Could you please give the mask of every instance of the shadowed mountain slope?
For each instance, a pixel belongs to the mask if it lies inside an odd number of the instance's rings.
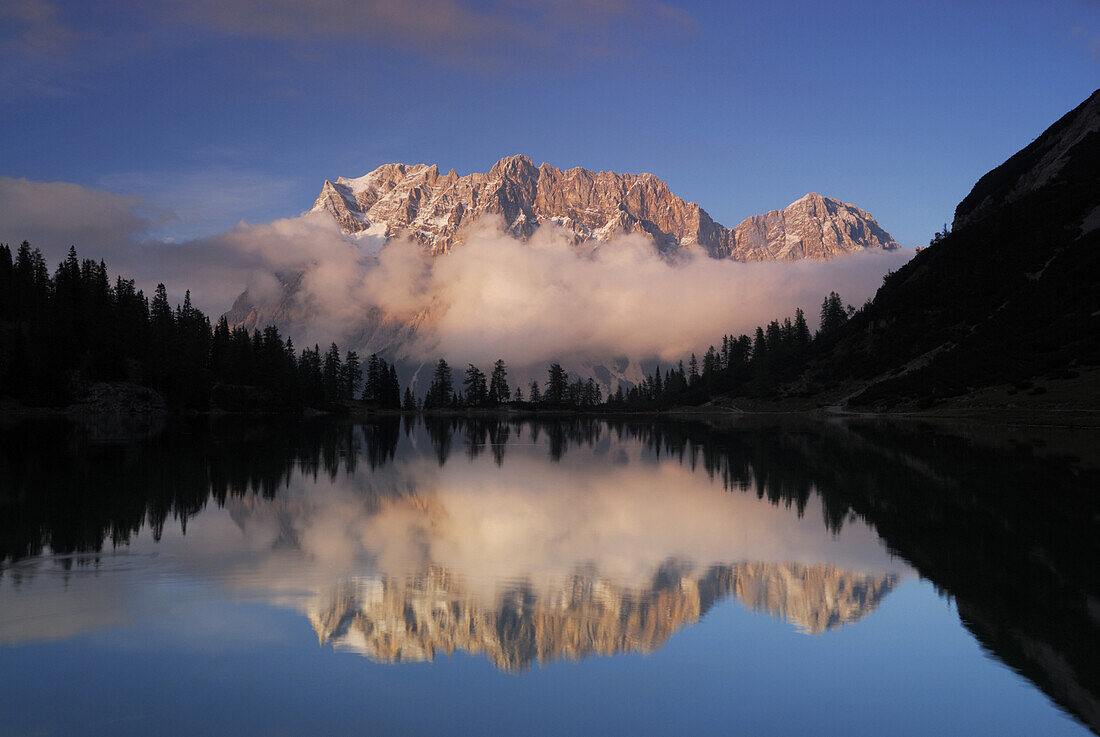
[[[1020,381],[1041,375],[1067,375],[1077,367],[1100,363],[1100,196],[1100,90],[1052,126],[1033,143],[982,178],[956,209],[953,231],[936,240],[896,273],[888,275],[874,299],[839,331],[830,350],[809,372],[814,381],[827,382],[850,378],[874,381],[851,400],[855,404],[892,403],[905,400],[928,402],[994,384]]]

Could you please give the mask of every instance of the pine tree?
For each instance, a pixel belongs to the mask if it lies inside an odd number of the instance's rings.
[[[170,332],[174,324],[174,319],[168,300],[164,283],[158,283],[150,308],[150,316],[153,323],[154,330],[159,334]]]
[[[821,323],[818,335],[828,335],[835,331],[847,321],[849,314],[845,308],[842,300],[840,296],[837,292],[833,291],[824,300],[821,307]]]
[[[490,404],[495,405],[511,400],[511,391],[507,379],[507,371],[506,366],[503,360],[499,359],[495,363],[492,372],[488,390],[488,400]]]
[[[210,361],[212,370],[220,377],[224,374],[228,364],[228,357],[230,342],[230,331],[226,315],[221,315],[214,330],[211,347],[211,356]]]
[[[341,383],[341,398],[347,400],[353,399],[356,394],[356,390],[360,382],[363,378],[363,373],[357,352],[348,350],[345,356],[342,368]]]
[[[768,325],[766,331],[766,338],[768,350],[773,353],[778,354],[782,348],[783,342],[783,333],[781,325],[777,320],[773,320]]]
[[[767,357],[768,347],[767,342],[763,328],[758,326],[756,330],[752,351],[752,360],[754,365],[761,364],[765,361]]]
[[[386,388],[384,406],[389,409],[399,409],[401,405],[401,393],[395,365],[388,365]]]
[[[562,366],[558,362],[553,362],[548,369],[548,379],[545,393],[543,398],[546,403],[552,406],[561,406],[566,401],[568,377]]]
[[[377,403],[381,401],[382,387],[380,360],[376,353],[372,353],[368,359],[365,375],[366,379],[361,397],[363,401]]]
[[[717,352],[715,347],[711,345],[704,356],[703,363],[702,377],[705,379],[709,379],[716,369],[716,360]]]
[[[440,358],[433,373],[433,377],[424,400],[424,409],[445,407],[451,405],[454,400],[454,389],[451,368],[444,358]]]
[[[322,376],[323,396],[325,402],[331,402],[339,400],[342,394],[341,389],[342,365],[339,349],[333,342],[323,358]]]
[[[147,371],[154,387],[163,391],[167,390],[175,344],[175,319],[168,300],[164,283],[158,283],[150,309],[150,328]]]
[[[795,319],[793,329],[794,342],[797,348],[802,349],[809,345],[811,338],[810,332],[806,321],[804,311],[800,308],[796,308]]]
[[[596,383],[593,378],[589,377],[585,383],[585,387],[584,402],[586,406],[593,407],[599,405],[602,401],[602,395],[600,387]]]
[[[482,406],[487,402],[489,394],[486,382],[486,376],[481,370],[472,364],[468,364],[464,377],[464,384],[466,400],[470,406]]]

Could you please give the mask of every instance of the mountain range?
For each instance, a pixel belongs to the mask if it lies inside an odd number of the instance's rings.
[[[981,178],[956,209],[952,227],[900,269],[887,275],[876,297],[815,351],[810,364],[784,392],[828,404],[892,405],[900,402],[933,403],[1000,383],[1028,391],[1033,377],[1071,378],[1100,362],[1098,273],[1100,265],[1100,94],[1098,90],[1019,152]],[[714,222],[703,209],[674,195],[657,177],[536,166],[524,156],[501,159],[486,174],[440,175],[437,166],[390,164],[356,179],[327,180],[313,210],[331,215],[349,239],[402,237],[441,257],[461,245],[465,227],[482,216],[501,217],[508,232],[523,240],[548,223],[570,232],[575,243],[605,240],[620,232],[645,234],[666,254],[699,249],[714,258],[744,261],[828,260],[845,253],[898,247],[866,211],[811,193],[783,209],[752,217],[731,229]],[[286,274],[280,299],[259,305],[245,292],[229,314],[232,323],[252,328],[272,322],[288,333],[310,321],[309,307],[294,298],[299,274]],[[417,325],[394,321],[377,311],[363,315],[357,348],[393,352],[417,332]],[[595,356],[584,365],[606,387],[639,380],[638,357]]]
[[[463,240],[463,228],[486,214],[499,215],[512,235],[526,240],[542,225],[552,223],[572,233],[575,243],[608,239],[619,233],[645,233],[664,251],[698,247],[713,257],[743,261],[825,259],[866,248],[893,249],[899,245],[868,213],[853,205],[811,192],[785,208],[748,218],[731,230],[716,222],[698,205],[676,196],[662,180],[647,172],[639,175],[592,171],[582,168],[560,169],[546,163],[536,167],[528,156],[514,155],[498,160],[487,172],[458,176],[453,170],[442,176],[437,165],[388,163],[361,177],[326,180],[312,210],[330,213],[344,232],[392,238],[403,235],[421,244],[433,254],[445,254]]]
[[[462,245],[473,224],[483,218],[499,218],[506,233],[523,242],[545,225],[567,232],[575,245],[606,242],[621,234],[637,234],[650,239],[665,258],[673,259],[680,253],[701,253],[714,259],[747,262],[827,261],[854,252],[896,250],[899,244],[864,209],[811,192],[786,207],[747,218],[732,229],[715,222],[703,208],[672,193],[667,185],[654,175],[591,171],[583,168],[560,169],[546,163],[536,167],[528,156],[516,155],[500,159],[486,172],[459,176],[453,171],[442,175],[436,165],[387,163],[362,176],[325,181],[310,213],[331,216],[349,242],[358,246],[363,254],[375,253],[380,241],[415,247],[442,259]],[[319,320],[315,301],[303,295],[302,281],[307,271],[278,272],[279,292],[261,298],[247,290],[238,297],[227,315],[230,325],[252,330],[274,325],[298,342],[314,333],[311,329]],[[363,306],[353,326],[341,335],[322,336],[323,341],[334,338],[363,355],[376,352],[397,357],[431,316],[425,312],[412,321],[396,319],[374,305]],[[641,356],[596,356],[577,361],[569,369],[593,376],[610,392],[620,380],[632,385],[642,378]],[[418,366],[401,364],[402,383],[412,378]],[[508,346],[500,346],[501,355],[508,355]]]

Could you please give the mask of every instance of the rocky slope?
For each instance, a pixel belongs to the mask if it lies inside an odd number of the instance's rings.
[[[1097,152],[1100,139],[1100,90],[1055,123],[1039,137],[1000,166],[983,176],[956,209],[952,229],[957,230],[990,216],[996,216],[999,210],[1024,198],[1030,193],[1049,187],[1065,189],[1069,185],[1081,185],[1088,193],[1089,185],[1095,184],[1100,165]],[[1097,211],[1094,207],[1086,212],[1074,213],[1086,216],[1094,214],[1088,230],[1100,226],[1100,221],[1094,217]],[[1085,203],[1096,206],[1094,196]]]
[[[729,566],[714,566],[700,575],[676,571],[674,564],[658,574],[648,590],[625,589],[595,575],[577,574],[553,591],[541,592],[520,584],[503,595],[494,607],[486,607],[463,587],[462,581],[440,566],[431,566],[420,575],[405,580],[377,579],[344,583],[316,601],[308,614],[321,643],[360,653],[376,661],[390,663],[432,660],[437,653],[451,654],[457,650],[483,654],[503,670],[522,670],[533,663],[629,652],[653,653],[679,628],[695,623],[718,601],[732,594],[748,607],[787,619],[807,633],[820,633],[860,619],[873,611],[899,581],[895,574],[865,574],[841,570],[829,564],[806,566],[797,564],[745,563]]]
[[[542,224],[552,223],[571,231],[576,242],[608,239],[617,233],[646,233],[664,250],[701,247],[711,256],[745,261],[813,259],[822,260],[865,248],[892,249],[898,245],[866,211],[812,192],[784,209],[750,217],[732,230],[716,222],[698,205],[674,195],[663,181],[651,174],[633,175],[574,168],[565,171],[545,163],[536,167],[528,157],[520,155],[500,159],[487,173],[475,173],[460,177],[453,170],[443,176],[436,165],[386,164],[361,177],[325,182],[312,210],[330,212],[345,233],[393,237],[404,234],[435,254],[446,253],[463,238],[463,227],[484,215],[501,215],[509,232],[526,239]]]

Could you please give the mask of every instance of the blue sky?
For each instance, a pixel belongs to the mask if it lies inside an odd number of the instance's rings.
[[[978,177],[1023,146],[1100,85],[1100,3],[1077,0],[981,3],[661,2],[657,0],[499,0],[481,5],[450,0],[347,2],[343,0],[153,0],[145,4],[4,0],[0,19],[0,176],[66,182],[140,198],[158,236],[180,240],[221,231],[242,219],[260,223],[308,209],[325,178],[359,175],[388,161],[439,163],[442,170],[483,171],[504,154],[523,153],[558,166],[653,173],[729,227],[749,215],[784,206],[809,190],[833,196],[868,209],[904,245],[921,245],[947,219]]]

